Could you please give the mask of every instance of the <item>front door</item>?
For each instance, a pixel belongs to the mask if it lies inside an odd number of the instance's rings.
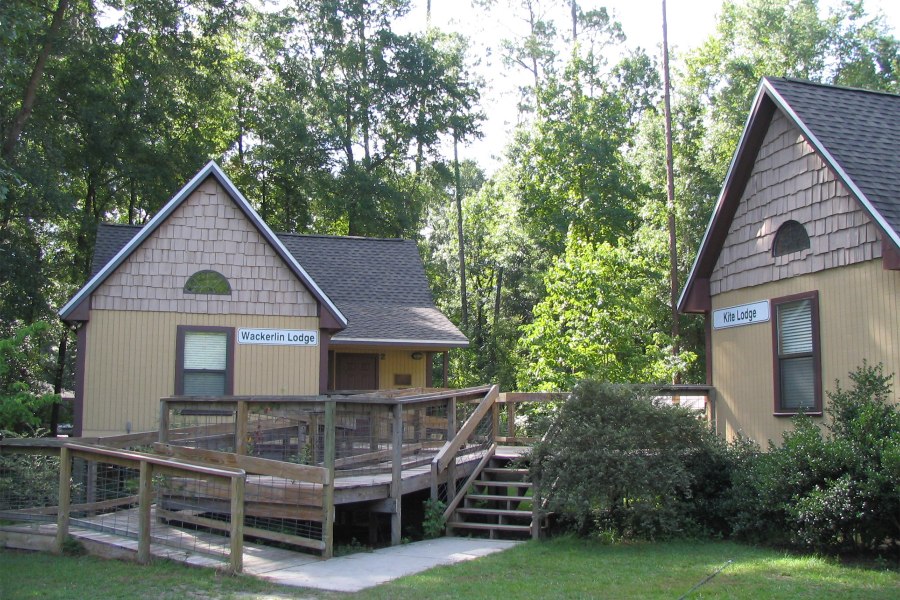
[[[337,353],[335,361],[335,389],[340,390],[378,390],[378,374],[379,358],[378,354]]]

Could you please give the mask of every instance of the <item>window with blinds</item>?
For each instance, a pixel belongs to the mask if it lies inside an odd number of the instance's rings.
[[[231,330],[219,328],[214,330],[204,329],[192,329],[180,327],[179,344],[180,370],[176,393],[189,396],[222,396],[231,394],[230,362]]]
[[[802,411],[813,412],[821,410],[819,399],[820,395],[817,338],[817,317],[816,296],[780,302],[773,300],[776,312],[776,336],[777,340],[776,381],[777,411],[791,413]]]

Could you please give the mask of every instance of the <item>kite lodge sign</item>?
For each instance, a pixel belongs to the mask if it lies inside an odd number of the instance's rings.
[[[318,346],[318,332],[313,330],[261,329],[239,328],[237,336],[239,344],[280,345],[303,346]]]
[[[713,314],[713,325],[715,329],[721,329],[740,326],[769,321],[769,303],[767,300],[749,304],[741,305],[715,310]]]

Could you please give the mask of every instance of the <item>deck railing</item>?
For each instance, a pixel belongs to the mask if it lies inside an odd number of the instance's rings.
[[[421,469],[427,474],[434,456],[458,431],[458,424],[466,421],[478,403],[493,387],[482,386],[458,390],[419,390],[383,391],[351,395],[304,397],[236,397],[218,398],[172,397],[161,400],[159,442],[168,448],[167,452],[181,452],[173,448],[192,448],[198,456],[228,455],[233,464],[247,465],[238,457],[262,458],[321,468],[329,473],[331,483],[323,488],[323,509],[334,504],[335,487],[339,481],[362,477],[369,482],[388,475],[389,497],[372,509],[390,515],[392,544],[401,542],[400,499],[404,492],[403,473]],[[323,521],[322,539],[326,542],[323,554],[330,555],[333,513]],[[305,485],[311,482],[298,470],[291,479]],[[366,500],[366,492],[362,491],[357,499],[347,492],[346,502]],[[288,521],[278,521],[278,530],[288,526]],[[270,498],[268,505],[278,504]],[[468,454],[478,451],[469,447]]]
[[[30,507],[16,506],[7,494],[0,495],[0,518],[12,522],[57,522],[53,540],[47,549],[61,553],[66,545],[71,526],[137,540],[137,561],[149,562],[152,544],[172,548],[181,553],[200,553],[227,558],[230,571],[241,572],[243,564],[244,488],[246,473],[241,469],[208,466],[146,453],[54,440],[27,440],[32,443],[3,444],[0,449],[4,459],[2,477],[5,483],[33,490],[36,485],[48,487],[55,478],[55,493],[44,498],[33,498]],[[192,487],[218,488],[229,504],[222,509],[217,521],[204,524],[207,530],[219,530],[219,535],[184,531],[154,525],[154,517],[159,519],[160,496],[188,481]],[[37,473],[27,465],[36,456],[52,456],[55,460]],[[183,507],[191,502],[191,494],[182,494]],[[10,456],[27,457],[25,462],[7,461]],[[194,497],[194,510],[201,510]],[[12,535],[23,535],[13,527]]]

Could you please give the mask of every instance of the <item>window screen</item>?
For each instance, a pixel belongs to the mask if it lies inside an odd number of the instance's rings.
[[[776,304],[777,316],[777,380],[779,401],[777,409],[784,412],[812,411],[817,409],[817,352],[815,334],[813,299],[810,298]]]
[[[184,327],[180,331],[179,366],[179,376],[176,386],[176,394],[192,396],[222,396],[231,394],[230,373],[229,374],[230,362],[231,332],[227,329],[214,330]]]

